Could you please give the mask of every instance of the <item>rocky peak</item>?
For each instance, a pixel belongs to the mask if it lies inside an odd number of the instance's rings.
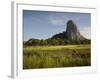
[[[69,30],[77,30],[77,27],[75,23],[71,20],[69,20],[66,25],[67,25],[66,28],[66,32]]]
[[[70,41],[76,41],[85,40],[85,38],[81,35],[79,30],[77,26],[76,25],[73,20],[69,20],[66,25],[66,31],[63,32],[55,35],[54,34],[53,38],[62,38],[66,39]]]
[[[86,39],[80,34],[80,32],[78,28],[75,23],[71,20],[70,19],[67,23],[67,30],[66,28],[67,39],[73,41],[82,40]]]

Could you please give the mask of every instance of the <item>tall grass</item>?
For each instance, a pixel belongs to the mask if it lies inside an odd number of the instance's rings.
[[[66,46],[37,46],[25,47],[23,50],[23,69],[27,69],[42,68],[48,68],[63,67],[67,67],[82,66],[89,66],[91,64],[90,57],[91,57],[90,52],[90,45],[68,45]]]

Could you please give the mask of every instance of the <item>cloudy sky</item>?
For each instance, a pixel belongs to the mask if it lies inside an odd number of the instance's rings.
[[[80,31],[83,36],[89,39],[91,38],[91,15],[88,13],[83,13],[67,12],[59,12],[43,11],[35,11],[27,10],[23,10],[23,31],[24,41],[26,41],[30,39],[30,38],[45,39],[46,39],[54,35],[55,34],[62,32],[66,30],[66,25],[68,21],[69,20],[73,20],[76,24]]]

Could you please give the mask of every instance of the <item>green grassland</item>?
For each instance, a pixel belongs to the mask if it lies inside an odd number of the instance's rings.
[[[64,67],[70,67],[85,66],[90,66],[91,64],[91,57],[90,52],[91,54],[90,45],[88,44],[86,44],[81,45],[63,45],[59,46],[61,45],[57,46],[30,46],[24,47],[23,52],[23,69],[29,69],[44,68],[49,68]]]

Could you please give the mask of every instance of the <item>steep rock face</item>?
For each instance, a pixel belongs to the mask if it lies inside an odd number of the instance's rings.
[[[81,35],[79,30],[76,25],[72,20],[69,20],[67,23],[66,33],[67,37],[67,39],[73,41],[78,41],[86,39]]]
[[[51,38],[59,38],[66,39],[70,41],[76,41],[85,40],[85,38],[81,35],[79,30],[76,25],[72,20],[70,20],[67,22],[66,31],[63,32],[55,35]]]

